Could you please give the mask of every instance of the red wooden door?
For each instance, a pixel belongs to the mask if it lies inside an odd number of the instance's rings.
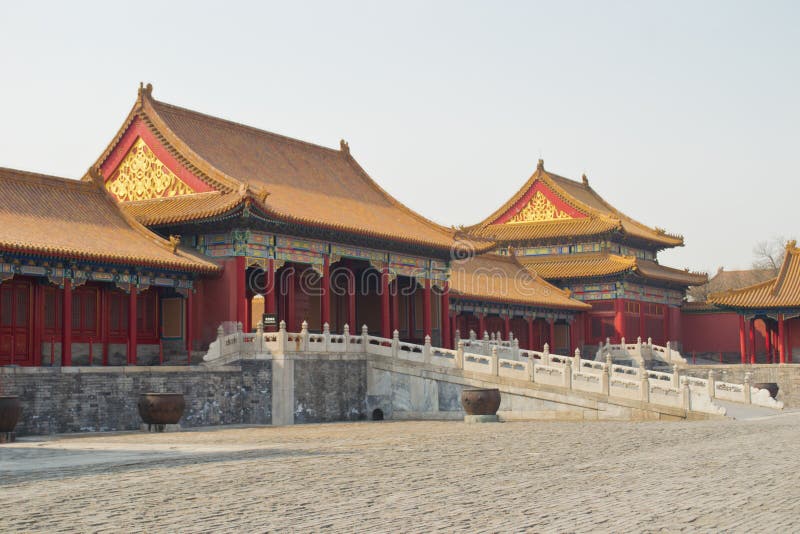
[[[21,365],[34,365],[31,339],[32,331],[31,325],[32,305],[32,285],[26,281],[13,281],[0,284],[0,365],[16,364]]]

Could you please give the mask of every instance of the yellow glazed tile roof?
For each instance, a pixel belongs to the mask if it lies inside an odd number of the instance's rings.
[[[461,261],[456,261],[451,264],[450,288],[451,295],[496,302],[513,303],[537,307],[567,309],[579,311],[590,309],[592,307],[569,297],[569,293],[554,286],[540,277],[532,276],[514,257],[491,254],[484,254]]]
[[[638,222],[619,211],[609,204],[589,186],[588,180],[584,178],[582,182],[577,182],[546,171],[541,159],[536,170],[524,185],[504,204],[482,222],[467,228],[471,233],[504,242],[534,240],[563,237],[568,238],[579,236],[602,235],[613,231],[662,247],[683,246],[682,236],[671,235],[660,229],[655,229]],[[539,182],[567,206],[585,215],[585,218],[565,219],[517,224],[496,224],[498,220],[509,212]]]
[[[220,270],[217,266],[192,253],[179,248],[173,253],[171,244],[148,230],[122,211],[112,197],[95,181],[78,181],[9,169],[0,168],[0,250],[17,251],[63,258],[71,258],[127,264],[131,263],[191,272],[211,272]]]
[[[708,301],[716,305],[728,308],[757,309],[776,308],[795,308],[800,307],[800,250],[796,246],[796,241],[787,242],[785,257],[777,277],[744,288],[716,293],[709,295]]]
[[[183,203],[155,203],[134,207],[130,210],[142,221],[151,224],[155,221],[172,223],[197,219],[222,208],[226,201],[234,198],[223,195],[247,189],[252,191],[264,213],[276,219],[442,249],[452,248],[456,231],[430,221],[406,207],[381,188],[351,156],[348,144],[343,141],[337,150],[297,140],[157,101],[151,97],[151,87],[140,89],[137,102],[120,131],[96,164],[98,169],[108,157],[132,121],[139,116],[177,160],[212,187],[222,192],[221,198],[196,198]],[[175,206],[175,213],[166,213],[167,206]]]
[[[695,285],[704,283],[708,280],[705,274],[688,272],[684,270],[666,267],[652,261],[639,259],[629,256],[623,256],[607,253],[588,253],[586,254],[558,255],[538,257],[519,257],[520,262],[531,272],[549,280],[561,280],[610,276],[628,272],[635,273],[645,278],[686,285]]]

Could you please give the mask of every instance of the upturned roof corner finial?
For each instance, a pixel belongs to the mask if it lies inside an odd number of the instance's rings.
[[[584,186],[589,186],[589,182],[586,173],[583,173],[582,176],[582,182]]]
[[[341,152],[342,152],[349,155],[350,153],[349,143],[343,139],[340,139],[340,148]]]
[[[544,170],[544,161],[541,157],[540,159],[539,157],[537,165],[537,170]]]
[[[789,240],[786,244],[786,249],[788,250],[792,250],[796,248],[797,242],[796,240],[792,239],[793,240]]]

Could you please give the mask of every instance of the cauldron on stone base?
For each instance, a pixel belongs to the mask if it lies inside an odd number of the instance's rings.
[[[9,442],[14,441],[15,437],[14,430],[21,414],[21,405],[18,396],[0,396],[0,443]]]
[[[496,414],[501,402],[501,397],[499,389],[463,389],[461,393],[461,403],[463,408],[466,413],[465,422],[493,422],[498,420]]]
[[[179,393],[144,393],[139,395],[138,406],[138,411],[143,422],[148,425],[148,430],[154,430],[158,432],[164,431],[166,425],[176,425],[180,421],[185,409],[185,402],[184,395]]]

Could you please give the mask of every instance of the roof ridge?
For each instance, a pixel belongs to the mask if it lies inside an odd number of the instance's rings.
[[[239,122],[204,113],[191,109],[161,101],[151,97],[149,99],[152,104],[169,108],[175,111],[193,114],[235,128],[243,128],[258,134],[267,135],[274,138],[285,141],[328,151],[334,154],[340,154],[342,151],[322,145],[276,133]]]
[[[797,255],[800,251],[796,247],[796,241],[790,239],[785,246],[785,252],[782,264],[777,276],[775,278],[771,293],[777,295],[784,281],[791,264],[793,260],[792,256]]]
[[[12,180],[29,183],[39,183],[43,185],[61,185],[81,189],[91,189],[91,186],[87,186],[86,182],[78,179],[74,179],[63,177],[4,167],[0,167],[0,174],[2,174],[4,179]]]
[[[427,224],[440,231],[451,238],[455,239],[455,230],[439,224],[427,218],[408,207],[395,198],[376,182],[356,160],[348,151],[346,157],[349,164],[366,180],[367,184],[373,187],[393,205],[398,208],[404,211],[421,222]]]

